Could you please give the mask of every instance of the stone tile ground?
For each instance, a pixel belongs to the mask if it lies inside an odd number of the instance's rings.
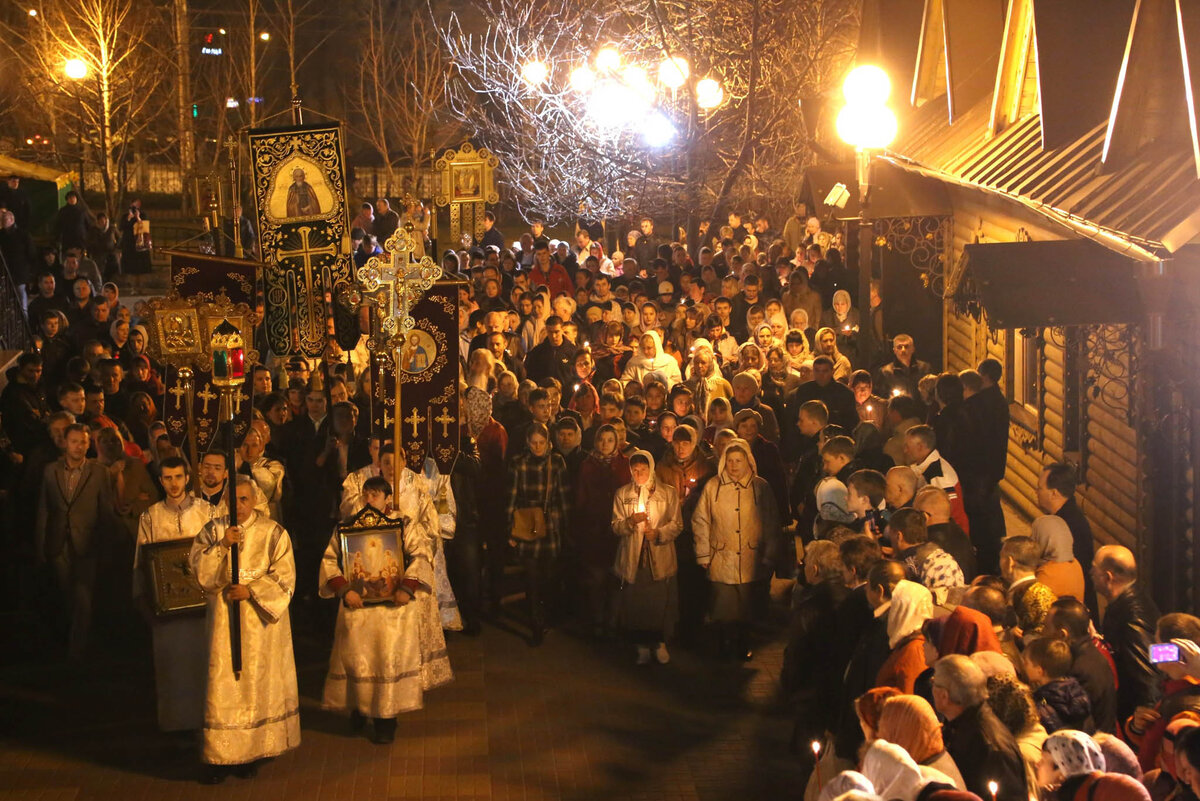
[[[720,662],[676,647],[670,665],[636,668],[623,646],[591,643],[554,631],[541,649],[530,649],[515,632],[488,627],[477,640],[453,634],[449,643],[457,681],[428,695],[426,709],[404,717],[396,743],[387,748],[350,735],[346,720],[317,708],[327,653],[320,638],[297,635],[303,734],[302,747],[264,766],[256,780],[231,779],[216,788],[197,785],[191,744],[163,737],[155,731],[152,678],[144,643],[131,646],[124,656],[100,656],[84,667],[36,664],[25,658],[0,670],[0,801],[67,801],[201,799],[280,801],[363,799],[669,799],[673,801],[796,797],[802,772],[786,749],[791,723],[775,701],[776,679],[783,652],[779,637],[760,648],[749,665]]]

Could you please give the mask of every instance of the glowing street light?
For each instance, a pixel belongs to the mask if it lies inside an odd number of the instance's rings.
[[[585,65],[581,65],[573,70],[570,74],[569,79],[571,87],[577,92],[586,92],[595,84],[596,78],[595,74],[590,68]]]
[[[685,83],[690,74],[690,70],[687,60],[682,57],[674,56],[663,60],[658,67],[658,80],[664,86],[672,90],[677,90]]]
[[[676,128],[662,112],[655,112],[647,118],[642,129],[642,138],[646,145],[652,148],[661,148],[667,146],[676,137]]]
[[[607,71],[615,71],[619,69],[622,61],[621,55],[618,49],[612,44],[601,49],[597,54],[595,58],[595,64],[597,69]]]
[[[890,95],[891,83],[887,73],[880,67],[873,65],[862,65],[852,70],[846,77],[843,84],[843,94],[848,104],[855,105],[884,105]]]
[[[652,101],[655,96],[655,89],[645,69],[636,65],[627,65],[622,72],[622,79],[626,86],[648,101]]]
[[[35,17],[38,16],[38,11],[34,8],[30,8],[28,11],[28,15],[31,17]]]
[[[522,79],[532,86],[537,86],[545,82],[549,75],[549,67],[543,62],[537,59],[526,62],[523,66],[521,70]]]
[[[78,81],[87,77],[89,70],[86,62],[78,58],[71,58],[66,61],[64,65],[64,73],[69,79]]]
[[[850,104],[844,107],[839,113],[836,119],[837,134],[846,142],[861,150],[880,149],[886,148],[895,138],[898,132],[898,121],[891,109],[883,105],[875,105],[867,106]]]
[[[712,78],[704,78],[696,83],[696,95],[697,103],[701,109],[710,110],[719,107],[724,101],[724,91],[719,82]]]
[[[270,33],[268,31],[264,31],[259,34],[259,39],[265,42],[269,41],[271,37]]]

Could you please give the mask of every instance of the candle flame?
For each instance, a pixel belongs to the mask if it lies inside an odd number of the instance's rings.
[[[811,748],[814,754],[815,755],[819,755],[822,749],[821,741],[815,740],[811,744]]]

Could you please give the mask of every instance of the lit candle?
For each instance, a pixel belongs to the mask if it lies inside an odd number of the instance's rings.
[[[988,782],[987,787],[992,799],[992,801],[996,801],[998,790],[998,783],[994,780]]]
[[[902,389],[898,388],[894,388],[891,393],[893,397],[900,397],[903,393]]]
[[[815,740],[810,744],[814,755],[814,766],[819,787],[824,785],[821,774],[820,757],[822,746],[820,741]]]
[[[865,410],[869,413],[873,412],[873,408],[871,404],[866,404],[865,406]],[[578,388],[578,384],[577,387],[575,388]]]

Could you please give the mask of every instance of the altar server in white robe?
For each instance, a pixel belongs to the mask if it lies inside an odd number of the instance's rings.
[[[424,689],[428,690],[449,682],[453,677],[446,648],[440,611],[438,581],[435,565],[432,593],[418,595],[416,603],[422,610],[419,629],[422,653],[421,676]],[[407,468],[402,468],[400,495],[391,501],[394,516],[413,521],[420,532],[429,539],[431,552],[438,530],[437,513],[429,493],[417,487],[422,479]],[[393,485],[393,467],[395,463],[392,445],[388,443],[382,447],[380,457],[381,475],[389,485]]]
[[[380,475],[380,449],[382,444],[381,439],[378,435],[372,434],[368,440],[368,451],[371,459],[371,463],[347,475],[342,484],[341,498],[339,504],[339,517],[346,518],[358,512],[363,507],[362,488],[365,481],[369,478]]]
[[[440,618],[443,630],[462,631],[463,625],[456,597],[449,579],[445,553],[445,543],[454,538],[456,530],[457,507],[449,476],[441,474],[433,459],[426,458],[423,468],[423,472],[419,475],[406,468],[403,479],[428,495],[436,520],[429,523],[434,536],[432,538],[433,558]]]
[[[134,561],[134,598],[147,612],[152,634],[159,728],[165,732],[200,730],[203,724],[208,647],[203,613],[155,619],[150,612],[150,590],[144,576],[142,548],[148,545],[172,541],[192,541],[213,517],[216,510],[212,505],[188,492],[189,464],[181,457],[167,457],[160,462],[161,480],[166,498],[147,509],[140,517]]]
[[[239,526],[229,527],[227,515],[212,520],[194,540],[190,561],[200,586],[208,593],[207,628],[209,651],[202,758],[207,768],[201,780],[212,783],[222,781],[228,771],[247,778],[257,773],[257,761],[280,754],[300,744],[299,702],[288,608],[295,586],[295,567],[291,539],[281,526],[255,510],[257,486],[249,476],[239,476],[235,487]],[[231,658],[229,625],[231,609],[240,619],[243,670],[239,679],[234,676]],[[239,584],[231,584],[230,545],[239,543]]]
[[[422,657],[420,628],[422,616],[428,612],[416,599],[429,597],[433,580],[432,553],[426,532],[409,517],[390,508],[391,487],[383,477],[371,477],[363,485],[364,505],[405,520],[402,533],[403,573],[396,580],[392,598],[384,602],[364,603],[363,581],[356,579],[346,563],[339,532],[335,530],[325,553],[320,574],[320,595],[340,598],[329,670],[324,687],[324,708],[349,712],[354,731],[362,731],[368,718],[374,719],[373,740],[381,745],[394,742],[397,715],[423,707]],[[367,574],[375,572],[366,566]]]

